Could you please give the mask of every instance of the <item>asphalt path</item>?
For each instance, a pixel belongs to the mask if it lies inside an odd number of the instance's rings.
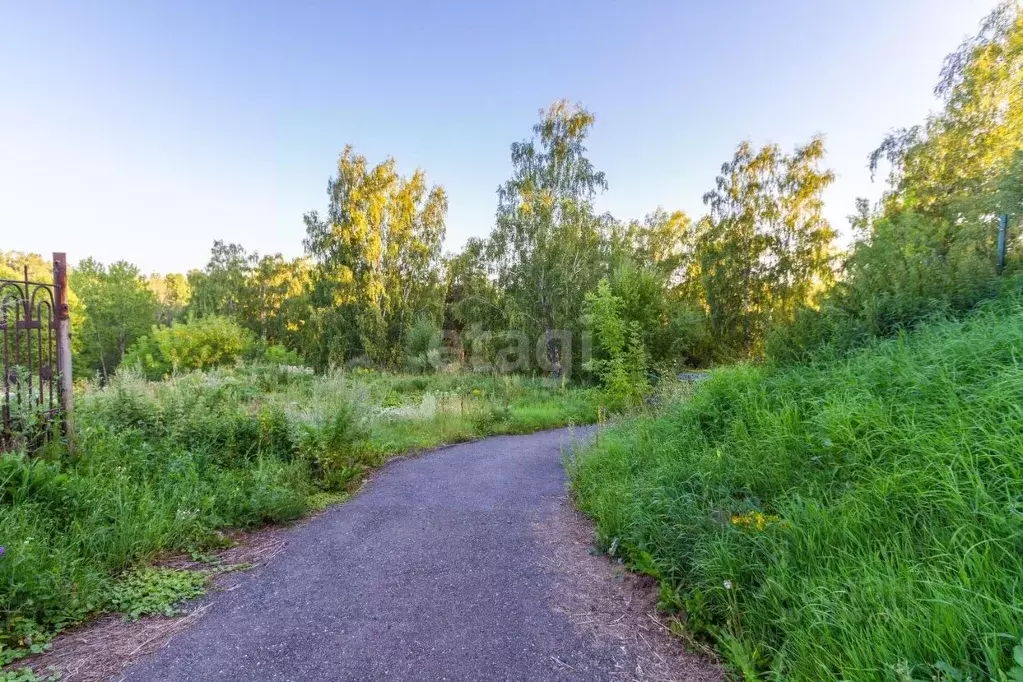
[[[593,433],[590,429],[549,431],[523,436],[496,437],[442,449],[418,457],[396,460],[381,469],[356,497],[292,531],[286,549],[229,592],[216,595],[208,614],[157,652],[142,659],[125,673],[124,679],[140,682],[219,680],[228,681],[281,680],[308,682],[344,680],[613,680],[615,650],[587,635],[557,605],[559,584],[542,558],[544,547],[534,528],[550,521],[565,493],[563,449]]]

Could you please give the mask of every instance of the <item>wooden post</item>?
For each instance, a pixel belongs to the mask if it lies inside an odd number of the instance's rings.
[[[70,319],[68,300],[68,283],[66,253],[54,253],[53,254],[53,277],[55,301],[55,315],[57,327],[57,361],[59,376],[59,389],[64,429],[69,451],[74,452],[73,388]]]

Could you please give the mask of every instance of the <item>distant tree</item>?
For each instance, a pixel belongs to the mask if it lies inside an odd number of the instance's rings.
[[[710,215],[701,228],[699,248],[699,269],[702,288],[715,338],[740,356],[758,353],[768,323],[790,321],[798,307],[812,303],[833,283],[833,241],[836,234],[822,214],[824,189],[835,179],[832,172],[819,168],[824,156],[823,140],[817,137],[787,156],[774,144],[755,150],[747,141],[740,145],[731,161],[723,165],[715,189],[703,197],[710,208]]]
[[[83,304],[85,319],[80,332],[81,340],[79,356],[76,360],[76,371],[100,372],[107,378],[120,363],[128,347],[137,339],[146,334],[156,320],[157,300],[137,267],[124,261],[115,262],[108,267],[88,257],[71,270],[70,284],[78,294]]]
[[[643,221],[632,221],[627,224],[616,226],[612,239],[612,260],[616,262],[624,258],[655,267],[672,286],[677,286],[692,278],[694,265],[696,225],[682,210],[669,213],[660,207],[646,216]]]
[[[594,197],[608,186],[603,172],[597,171],[586,156],[585,139],[594,121],[593,114],[580,106],[558,101],[541,113],[541,121],[533,127],[533,139],[515,143],[511,147],[512,177],[499,188],[496,226],[488,241],[488,255],[498,286],[502,289],[511,324],[524,330],[533,338],[544,337],[548,364],[554,368],[560,367],[562,351],[555,336],[556,330],[578,330],[584,294],[592,290],[606,269],[602,246],[611,222],[610,217],[597,215],[593,205]]]
[[[405,334],[423,314],[439,319],[443,304],[440,259],[448,197],[440,186],[428,187],[424,171],[418,170],[409,179],[398,175],[393,157],[372,167],[348,145],[339,157],[336,176],[328,182],[329,210],[324,218],[314,211],[305,215],[306,232],[305,249],[313,262],[310,324],[306,356],[321,366],[340,363],[362,354],[378,364],[396,364],[401,358]]]
[[[244,247],[238,244],[229,244],[217,239],[213,245],[209,262],[203,270],[193,270],[188,273],[188,282],[191,292],[188,312],[196,316],[216,315],[239,316],[249,276],[253,266],[254,256],[247,253]]]
[[[494,334],[507,329],[508,315],[502,303],[501,291],[489,275],[485,241],[471,237],[461,252],[445,259],[445,296],[442,328],[449,332],[447,340],[458,360],[488,362],[493,349]]]
[[[288,261],[280,254],[259,257],[255,255],[256,260],[248,275],[241,293],[239,317],[245,326],[257,334],[262,340],[274,344],[293,346],[302,328],[308,293],[310,272],[307,260],[302,257]]]
[[[168,325],[182,317],[189,303],[191,292],[186,275],[172,273],[165,275],[154,273],[147,278],[147,285],[153,293],[157,303],[156,324]]]

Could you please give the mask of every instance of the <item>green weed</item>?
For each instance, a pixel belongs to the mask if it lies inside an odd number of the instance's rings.
[[[111,610],[123,613],[126,620],[136,620],[144,615],[159,614],[169,617],[180,614],[180,603],[199,596],[205,593],[209,575],[202,572],[182,570],[151,568],[142,568],[130,572],[115,584],[110,604]]]

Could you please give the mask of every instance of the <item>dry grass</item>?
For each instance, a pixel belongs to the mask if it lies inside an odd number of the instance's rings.
[[[670,633],[668,624],[657,610],[657,589],[654,581],[647,576],[632,573],[623,566],[595,550],[593,523],[573,508],[567,497],[557,501],[549,522],[533,524],[544,549],[544,564],[557,580],[557,609],[567,615],[577,627],[591,635],[601,645],[614,652],[615,676],[622,680],[658,682],[709,682],[723,679],[719,668],[702,657],[686,650],[684,642]]]

